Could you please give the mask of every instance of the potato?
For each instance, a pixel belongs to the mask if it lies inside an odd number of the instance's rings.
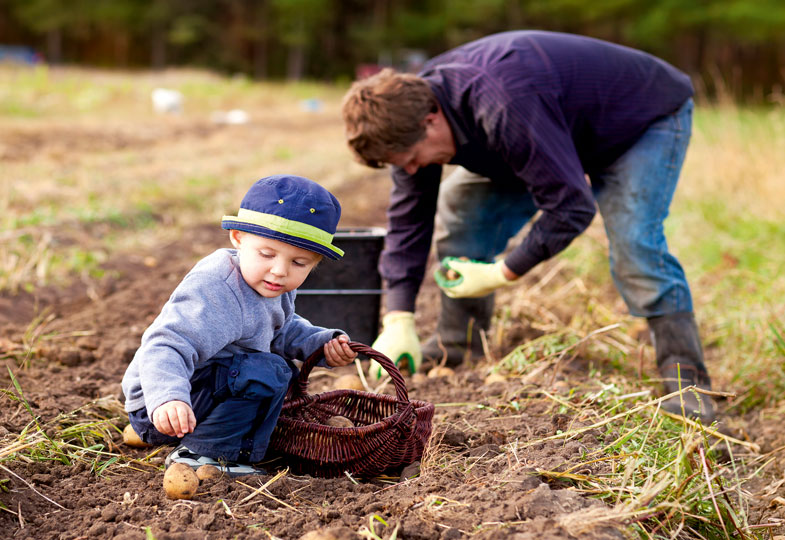
[[[163,484],[164,490],[168,498],[173,499],[191,499],[197,491],[199,484],[199,479],[193,469],[188,465],[181,463],[172,463],[167,469],[164,475]]]
[[[462,276],[459,272],[451,268],[447,268],[444,273],[446,278],[451,281],[459,279]],[[470,261],[469,257],[463,256],[457,258],[461,261]]]
[[[498,373],[491,373],[486,378],[485,377],[484,384],[489,385],[498,382],[506,382],[507,378],[502,375]]]
[[[130,423],[123,429],[123,442],[128,446],[136,448],[147,448],[151,446],[143,441],[135,431]]]
[[[336,415],[330,418],[326,421],[326,425],[334,427],[355,427],[354,423],[349,419],[343,416]]]
[[[437,366],[433,368],[428,372],[428,378],[435,378],[450,377],[454,375],[454,370],[448,367],[444,366]]]
[[[223,473],[219,468],[209,464],[205,464],[196,469],[196,475],[200,481],[210,480],[214,480],[220,478]]]
[[[366,389],[365,388],[362,383],[360,379],[357,375],[347,374],[348,375],[343,375],[337,378],[334,383],[334,389],[345,389],[358,390],[362,391]]]
[[[419,372],[418,373],[414,373],[411,377],[411,382],[415,385],[424,383],[426,378],[428,377],[424,374]]]

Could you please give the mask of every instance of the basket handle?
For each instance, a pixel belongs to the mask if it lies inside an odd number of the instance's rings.
[[[372,359],[377,361],[389,374],[394,385],[398,402],[404,405],[409,403],[408,394],[403,377],[395,364],[385,355],[369,346],[359,342],[350,341],[349,345],[351,349]],[[307,392],[308,378],[313,368],[324,356],[324,352],[323,348],[319,348],[307,358],[301,366],[299,376],[293,381],[289,392],[292,399],[305,395]]]

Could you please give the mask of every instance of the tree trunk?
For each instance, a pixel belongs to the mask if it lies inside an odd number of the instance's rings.
[[[117,32],[114,38],[115,64],[124,67],[128,67],[129,63],[129,46],[130,38],[128,34],[129,33],[117,31]]]
[[[287,79],[292,80],[301,80],[303,76],[305,63],[305,46],[301,44],[297,44],[289,47],[287,61]]]
[[[266,35],[262,34],[253,41],[252,56],[253,54],[253,67],[254,77],[257,79],[266,79],[268,75],[268,41]]]
[[[269,23],[270,15],[269,2],[263,1],[253,0],[251,4],[252,15],[254,23],[252,28],[254,28],[251,53],[252,55],[252,66],[254,77],[258,79],[266,79],[269,74],[269,45],[271,32]]]
[[[153,30],[151,37],[151,57],[150,59],[152,68],[156,70],[160,70],[165,68],[167,63],[167,45],[165,37],[165,31],[161,28],[157,28]]]
[[[60,64],[62,61],[62,30],[59,28],[49,30],[46,34],[47,62],[51,64]]]

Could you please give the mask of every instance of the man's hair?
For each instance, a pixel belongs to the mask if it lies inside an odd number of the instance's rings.
[[[428,83],[422,78],[413,74],[399,73],[387,68],[373,76],[354,82],[343,99],[342,110],[347,142],[359,161],[371,167],[378,168],[383,167],[390,154],[406,151],[425,136],[424,120],[426,115],[439,110],[438,102]]]

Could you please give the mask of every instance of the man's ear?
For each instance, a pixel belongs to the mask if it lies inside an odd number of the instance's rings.
[[[423,124],[426,128],[431,127],[436,124],[440,120],[438,111],[434,112],[430,112],[424,117]]]
[[[241,243],[242,231],[237,230],[235,229],[231,229],[229,234],[231,243],[235,248],[239,248]]]

